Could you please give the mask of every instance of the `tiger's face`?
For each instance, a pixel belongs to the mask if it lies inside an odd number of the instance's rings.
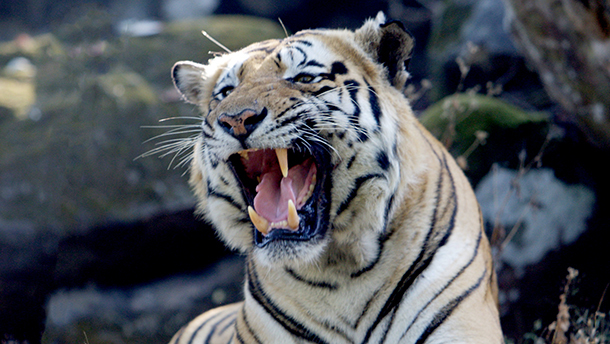
[[[206,65],[189,62],[177,62],[172,71],[175,85],[188,101],[197,104],[202,114],[201,134],[195,145],[190,181],[200,200],[199,208],[215,226],[226,243],[233,248],[251,252],[264,264],[302,264],[315,261],[322,256],[337,254],[364,264],[374,256],[377,249],[366,242],[387,226],[394,198],[400,185],[401,163],[398,135],[402,127],[399,113],[410,109],[399,109],[402,102],[394,101],[408,76],[405,68],[413,42],[399,24],[381,24],[379,18],[357,31],[321,30],[305,31],[285,39],[266,41],[214,58]],[[392,51],[399,42],[400,50]]]

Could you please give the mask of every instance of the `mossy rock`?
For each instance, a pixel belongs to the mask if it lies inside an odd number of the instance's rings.
[[[448,147],[453,156],[457,157],[467,171],[473,182],[477,181],[488,172],[492,163],[498,162],[503,163],[508,161],[513,162],[518,159],[519,151],[530,145],[535,146],[545,140],[549,125],[549,117],[546,113],[525,111],[499,99],[479,94],[459,93],[447,97],[434,104],[422,113],[419,119],[424,126],[444,144]],[[481,141],[478,147],[473,146],[478,136]]]

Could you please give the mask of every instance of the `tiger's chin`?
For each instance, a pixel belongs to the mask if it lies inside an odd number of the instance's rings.
[[[320,256],[326,244],[329,225],[329,210],[332,166],[330,162],[330,154],[325,150],[311,145],[307,150],[295,148],[251,149],[243,150],[231,155],[228,160],[230,166],[241,187],[241,191],[248,204],[247,212],[252,225],[252,247],[258,259],[265,265],[286,264],[301,264],[313,261]]]

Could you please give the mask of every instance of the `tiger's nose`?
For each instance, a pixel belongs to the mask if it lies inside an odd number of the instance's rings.
[[[239,139],[242,140],[251,134],[267,115],[267,109],[265,108],[259,113],[250,109],[246,109],[237,114],[233,115],[225,113],[221,114],[218,118],[218,123],[226,132]]]

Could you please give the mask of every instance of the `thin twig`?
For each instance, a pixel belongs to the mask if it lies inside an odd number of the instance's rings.
[[[290,36],[289,35],[285,26],[281,19],[281,18],[278,17],[278,20],[282,27],[286,36],[286,38]]]
[[[202,34],[207,38],[214,43],[219,47],[224,50],[228,53],[231,53],[232,51],[222,44],[215,39],[206,32],[207,31],[202,30]]]

